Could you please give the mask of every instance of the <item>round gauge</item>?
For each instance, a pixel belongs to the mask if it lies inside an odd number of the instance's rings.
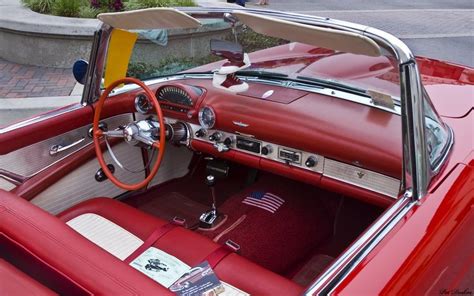
[[[135,108],[137,111],[138,112],[142,114],[147,114],[152,108],[152,104],[148,97],[144,94],[140,94],[136,96],[135,101]]]
[[[211,107],[206,106],[202,108],[201,108],[198,115],[200,125],[204,128],[206,129],[210,129],[214,127],[216,120],[215,112],[214,111]]]

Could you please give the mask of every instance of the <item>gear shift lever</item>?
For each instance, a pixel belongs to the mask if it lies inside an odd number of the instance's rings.
[[[211,199],[212,197],[211,205],[211,209],[203,213],[200,217],[200,228],[208,228],[206,229],[212,228],[218,224],[222,219],[221,218],[222,216],[218,213],[216,205],[216,198],[214,184],[215,186],[216,179],[214,175],[208,175],[205,180],[206,184],[207,185],[208,185],[211,191]]]

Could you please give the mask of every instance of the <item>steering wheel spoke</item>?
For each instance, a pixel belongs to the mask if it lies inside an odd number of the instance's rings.
[[[155,142],[151,139],[141,134],[137,134],[133,136],[136,140],[149,146],[153,146]]]
[[[107,137],[114,138],[124,138],[124,134],[123,130],[119,129],[115,130],[109,131],[103,131],[102,134],[103,135]]]

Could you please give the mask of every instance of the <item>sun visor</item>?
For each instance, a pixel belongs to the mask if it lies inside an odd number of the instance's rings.
[[[237,11],[232,13],[244,24],[248,26],[256,32],[262,34],[291,41],[299,42],[329,49],[351,53],[372,56],[381,56],[381,48],[371,39],[358,33],[348,32],[338,30],[307,25],[249,13],[245,12]]]
[[[190,16],[173,8],[147,8],[149,9],[111,13],[100,13],[97,18],[106,24],[110,25],[112,27],[127,30],[167,29],[178,29],[197,28],[201,26],[201,22]]]

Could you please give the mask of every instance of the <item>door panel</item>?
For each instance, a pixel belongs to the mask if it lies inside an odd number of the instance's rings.
[[[101,182],[95,180],[95,173],[100,167],[98,161],[94,158],[65,176],[32,199],[31,202],[51,213],[56,214],[66,209],[79,202],[95,197],[115,197],[125,192],[108,180]],[[113,146],[113,152],[120,160],[125,167],[137,169],[137,165],[141,165],[143,170],[143,162],[140,149],[124,143]],[[125,183],[135,183],[144,180],[144,171],[137,173],[131,173],[115,165],[110,156],[110,152],[104,152],[104,158],[108,164],[114,164],[115,168],[115,176]]]
[[[92,125],[89,122],[88,124],[78,128],[22,148],[9,153],[0,157],[0,168],[15,174],[25,177],[32,177],[48,167],[92,143],[92,138],[87,134]],[[132,114],[122,114],[102,121],[111,129],[117,128],[119,125],[133,121]],[[66,147],[77,142],[77,144],[63,151],[60,151],[53,155],[50,154],[51,149],[56,145]],[[56,128],[52,125],[51,129]]]
[[[84,106],[77,104],[48,112],[32,118],[22,121],[0,129],[0,160],[6,154],[19,149],[70,131],[92,123],[93,113],[93,109],[88,106]]]

